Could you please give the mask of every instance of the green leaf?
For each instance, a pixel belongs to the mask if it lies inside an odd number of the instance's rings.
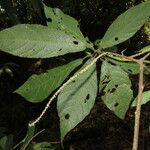
[[[7,138],[7,136],[5,136],[1,138],[0,141],[0,146],[1,150],[5,150],[6,146]]]
[[[136,54],[132,55],[132,57],[136,57],[144,54],[150,52],[150,45],[147,46],[136,52]],[[150,61],[146,60],[145,63],[150,63]]]
[[[144,91],[142,94],[142,100],[141,105],[145,104],[150,101],[150,90],[148,91]],[[132,105],[130,106],[135,107],[136,106],[137,96],[132,103]]]
[[[86,117],[90,112],[94,104],[97,93],[97,77],[95,67],[96,69],[96,65],[93,65],[90,69],[76,78],[75,81],[72,82],[66,87],[64,89],[60,94],[58,97],[57,106],[58,113],[60,120],[61,142],[63,139],[68,132],[72,129]],[[89,63],[90,61],[86,62]]]
[[[31,126],[33,127],[28,127],[28,130],[25,138],[21,141],[23,144],[20,149],[23,150],[27,149],[28,145],[29,147],[30,145],[31,140],[34,135],[35,130],[35,126]]]
[[[77,39],[61,30],[53,29],[51,29],[45,26],[40,25],[36,25],[22,24],[4,30],[0,32],[0,49],[5,52],[18,56],[22,57],[35,58],[45,58],[58,56],[63,55],[68,53],[72,53],[82,51],[86,49],[86,45],[81,40]]]
[[[65,31],[67,33],[72,35],[76,38],[81,40],[82,41],[84,42],[82,43],[86,43],[87,47],[89,47],[90,49],[91,46],[84,37],[81,31],[80,30],[79,26],[78,21],[73,18],[70,16],[63,13],[60,9],[56,8],[52,8],[48,7],[44,4],[43,3],[44,9],[44,10],[47,20],[47,24],[50,28],[54,28]]]
[[[148,52],[150,52],[150,45],[149,45],[145,47],[138,51],[141,52],[141,54]]]
[[[114,112],[119,118],[123,119],[127,110],[128,110],[129,104],[132,98],[132,90],[130,89],[131,83],[129,79],[128,74],[122,70],[119,66],[114,66],[104,61],[102,65],[101,71],[100,86],[100,91],[102,95],[102,99],[108,108]]]
[[[39,143],[33,145],[33,150],[55,150],[51,145],[50,143],[46,142],[43,142]]]
[[[115,65],[119,66],[125,71],[130,74],[138,74],[139,72],[139,64],[127,61],[116,60],[111,58],[106,58],[107,60],[108,61]]]
[[[134,35],[142,26],[149,17],[150,15],[150,1],[148,2],[144,2],[136,6],[131,8],[119,16],[110,26],[99,44],[99,48],[105,48],[113,46],[122,42],[128,39]]]
[[[0,140],[0,150],[12,150],[13,144],[13,136],[11,133],[10,135],[2,137]]]
[[[64,80],[70,73],[73,69],[82,63],[82,59],[78,59],[76,60],[71,62],[65,65],[60,66],[49,70],[45,73],[43,73],[39,75],[33,75],[20,87],[15,91],[17,93],[24,97],[26,100],[35,103],[37,103],[42,101],[49,96],[51,92],[52,92],[62,84]]]

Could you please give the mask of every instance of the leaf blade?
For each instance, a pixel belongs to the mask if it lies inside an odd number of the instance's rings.
[[[20,87],[14,92],[17,93],[23,97],[28,101],[33,103],[37,103],[42,101],[46,98],[47,98],[49,94],[55,90],[58,86],[60,86],[64,80],[70,73],[73,69],[82,63],[82,60],[80,59],[73,61],[65,65],[54,68],[49,70],[45,73],[43,73],[39,75],[33,75]]]
[[[97,79],[95,67],[97,66],[93,65],[88,71],[78,77],[75,81],[70,83],[62,92],[58,97],[57,106],[58,113],[60,120],[61,140],[62,141],[66,134],[72,129],[87,116],[90,112],[90,111],[94,104],[97,93]]]
[[[142,94],[142,98],[141,105],[145,104],[150,101],[150,90],[148,91],[144,91]],[[137,96],[132,103],[132,105],[130,106],[135,107],[136,106]]]
[[[102,73],[100,79],[100,91],[102,95],[102,99],[108,108],[114,112],[119,118],[123,119],[127,110],[128,110],[129,104],[133,96],[132,95],[132,90],[130,89],[131,83],[129,79],[128,74],[122,70],[119,66],[114,66],[104,61],[102,65],[101,72]]]
[[[17,25],[13,27],[4,30],[0,32],[0,49],[5,52],[21,57],[34,58],[43,58],[54,57],[62,55],[69,53],[79,52],[85,50],[86,46],[84,42],[78,39],[73,39],[75,38],[71,35],[67,34],[63,31],[55,29],[49,29],[48,27],[40,25],[38,25],[20,24],[22,25]]]
[[[106,32],[104,36],[99,44],[99,48],[104,48],[111,47],[124,41],[128,39],[134,35],[142,26],[149,17],[150,15],[150,2],[144,2],[136,6],[131,8],[119,16],[110,26]]]
[[[85,42],[87,47],[90,48],[93,46],[92,43],[86,41],[88,40],[85,38],[80,30],[78,21],[72,17],[68,15],[63,13],[64,12],[57,8],[55,8],[47,7],[43,2],[44,10],[47,20],[47,23],[48,27],[53,28],[54,28],[65,31],[67,33],[72,35],[76,38],[81,40],[81,41]]]
[[[54,146],[53,148],[51,144],[52,143],[46,142],[42,142],[34,144],[33,143],[33,148],[32,146],[33,150],[55,150]]]
[[[106,58],[107,60],[108,61],[115,65],[119,66],[125,71],[130,74],[138,74],[139,72],[139,64],[132,62],[128,61],[124,61],[118,60],[116,58],[116,60],[112,58]]]

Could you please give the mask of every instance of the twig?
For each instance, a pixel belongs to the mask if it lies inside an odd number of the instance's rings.
[[[108,52],[107,55],[111,57],[112,56],[114,56],[122,58],[124,60],[132,61],[138,63],[138,59],[133,58],[129,56],[121,55],[116,53],[110,52]]]
[[[132,57],[129,57],[115,53],[109,52],[106,54],[111,57],[114,56],[119,57],[123,59],[127,59],[127,60],[135,62],[139,64],[140,66],[139,82],[138,92],[138,96],[136,109],[135,114],[135,121],[134,130],[133,145],[132,150],[137,150],[138,148],[139,132],[140,118],[141,112],[141,108],[142,94],[144,86],[143,79],[144,81],[143,77],[144,79],[144,66],[145,68],[144,63],[146,58],[150,56],[150,53],[146,54],[144,57],[139,60],[140,59],[136,59]]]
[[[139,130],[140,119],[141,109],[142,92],[143,92],[143,71],[144,73],[143,61],[141,61],[143,60],[139,61],[140,68],[139,81],[138,93],[137,104],[135,114],[135,121],[134,130],[133,145],[132,150],[137,150],[138,146],[138,142]]]
[[[35,134],[27,143],[23,148],[23,150],[27,149],[26,148],[33,139],[37,136],[44,131],[46,130],[44,129],[40,131]],[[17,147],[23,143],[23,139],[22,141],[18,143],[18,144],[13,147],[13,150],[17,148]]]
[[[66,82],[58,89],[50,99],[46,106],[38,118],[33,122],[29,124],[29,126],[33,126],[40,121],[43,116],[47,110],[50,106],[51,103],[58,95],[68,84],[74,80],[80,75],[87,71],[99,58],[105,55],[106,56],[112,57],[114,56],[119,57],[125,60],[125,59],[131,61],[138,63],[140,66],[139,82],[138,93],[137,105],[135,113],[135,121],[134,130],[133,145],[132,150],[137,150],[138,146],[139,127],[140,122],[141,108],[142,94],[144,86],[143,84],[144,72],[144,62],[147,57],[150,56],[150,53],[149,53],[139,60],[140,59],[136,59],[131,56],[131,57],[126,56],[115,53],[109,52],[98,52],[98,56],[89,64],[84,68],[78,72],[76,73]]]
[[[58,89],[50,99],[46,106],[40,115],[36,120],[31,123],[29,123],[29,126],[33,126],[40,121],[43,116],[47,110],[50,106],[51,103],[58,95],[68,84],[74,80],[80,75],[87,71],[94,63],[96,63],[99,58],[107,54],[107,53],[104,52],[104,53],[99,54],[97,57],[93,59],[93,61],[84,68],[78,72],[76,73],[66,82]]]
[[[44,129],[40,131],[35,134],[27,143],[22,149],[21,147],[21,150],[25,150],[32,140],[36,137],[41,133],[46,130]]]
[[[148,54],[144,56],[144,57],[139,60],[138,61],[139,66],[140,64],[140,69],[139,80],[138,93],[137,104],[135,114],[135,121],[134,130],[133,145],[132,150],[137,150],[138,148],[139,131],[140,122],[141,108],[142,94],[144,86],[143,80],[144,78],[144,61],[149,55],[150,57],[150,53],[148,53]]]

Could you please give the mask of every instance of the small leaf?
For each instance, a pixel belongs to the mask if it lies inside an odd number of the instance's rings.
[[[142,54],[150,52],[150,45],[149,45],[145,47],[140,50],[139,50],[138,54]]]
[[[100,90],[102,97],[102,99],[108,108],[114,112],[119,118],[123,119],[127,110],[128,110],[129,104],[132,98],[132,90],[130,89],[131,83],[129,79],[128,74],[122,70],[119,66],[114,66],[104,61],[102,65],[101,72],[100,86]]]
[[[57,106],[58,113],[60,120],[61,142],[64,139],[65,135],[79,123],[89,114],[94,104],[97,93],[97,77],[95,67],[96,69],[96,65],[93,65],[89,70],[79,76],[65,88],[64,89],[60,94],[58,97]],[[89,63],[90,61],[86,62]]]
[[[85,43],[86,43],[87,47],[90,48],[91,48],[91,44],[88,43],[86,39],[83,35],[81,31],[80,30],[79,25],[77,20],[76,20],[72,17],[63,13],[60,9],[56,8],[47,7],[44,3],[43,6],[44,6],[44,10],[47,20],[47,25],[51,28],[55,28],[59,30],[62,30],[69,34],[73,35],[75,39],[79,39]]]
[[[13,144],[13,136],[11,133],[10,135],[2,137],[1,139],[0,137],[0,150],[12,150]]]
[[[6,148],[7,136],[3,136],[5,137],[0,138],[0,148],[1,150],[5,150]]]
[[[131,37],[142,27],[146,20],[148,20],[148,19],[150,15],[150,1],[146,2],[144,2],[136,6],[131,8],[119,16],[110,26],[99,44],[99,48],[104,48],[111,47],[124,41],[130,38]]]
[[[148,91],[144,91],[142,94],[142,98],[141,105],[145,104],[150,101],[150,90]],[[132,103],[132,105],[130,106],[135,107],[136,106],[137,96]]]
[[[34,135],[35,130],[35,126],[31,126],[33,127],[28,127],[28,130],[26,136],[21,142],[23,143],[20,149],[23,150],[25,150],[29,145],[30,147],[30,144],[31,140]]]
[[[61,30],[51,29],[45,26],[40,25],[36,25],[22,24],[4,30],[0,32],[0,49],[5,52],[18,56],[22,57],[35,58],[45,58],[58,56],[63,55],[68,53],[72,53],[82,51],[86,49],[86,46],[84,42],[78,39],[76,39],[71,35],[68,34]]]
[[[30,102],[37,103],[42,101],[49,96],[51,92],[52,92],[62,84],[64,80],[70,73],[73,69],[82,63],[82,61],[81,59],[77,59],[77,60],[71,62],[65,65],[54,68],[49,70],[45,73],[43,73],[39,75],[32,75],[22,86],[18,88],[15,92],[19,94],[23,97],[28,101]]]
[[[33,150],[55,150],[51,145],[50,143],[46,142],[40,142],[42,143],[37,143],[33,145]]]

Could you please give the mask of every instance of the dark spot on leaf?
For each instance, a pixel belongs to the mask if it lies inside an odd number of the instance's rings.
[[[120,104],[117,102],[113,105],[116,107]]]
[[[111,93],[115,92],[116,88],[114,88],[109,92]]]
[[[90,94],[89,93],[86,97],[87,101],[90,97]]]
[[[29,88],[27,88],[26,91],[29,91]]]
[[[60,19],[63,20],[62,16]]]
[[[107,62],[115,66],[117,65],[110,61]]]
[[[102,81],[102,82],[106,80],[107,79],[109,79],[109,76],[105,75]]]
[[[89,100],[90,96],[90,94],[87,94],[86,99],[85,97],[84,103],[88,102],[86,101]]]
[[[132,73],[132,70],[130,69],[127,70],[131,73]]]
[[[78,43],[78,41],[73,41],[73,43],[77,45]]]
[[[90,44],[90,41],[86,40],[88,41],[86,42]]]
[[[49,22],[52,22],[52,19],[51,18],[47,18],[48,23]]]
[[[103,96],[107,93],[104,91],[100,94]]]
[[[115,87],[117,88],[118,86],[116,83]]]
[[[77,37],[73,36],[74,39],[77,39],[75,38]]]
[[[75,83],[75,80],[71,81],[74,83]]]
[[[54,9],[52,9],[52,10],[54,14],[55,16],[56,14],[56,13]]]
[[[109,80],[105,80],[107,81],[102,82],[102,84],[107,84],[111,81]]]
[[[59,49],[60,52],[62,49]]]
[[[108,92],[110,92],[110,89],[108,89]]]
[[[94,45],[94,49],[98,49],[98,45]],[[88,42],[87,41],[87,43],[88,43]]]
[[[70,115],[68,114],[66,114],[65,117],[65,119],[69,119]]]
[[[58,22],[59,25],[61,22]]]
[[[115,37],[115,41],[118,41],[118,37]]]

